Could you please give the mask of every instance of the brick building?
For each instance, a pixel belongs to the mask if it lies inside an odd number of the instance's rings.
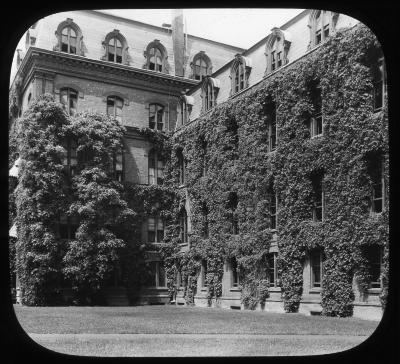
[[[143,185],[162,183],[162,164],[153,153],[151,143],[138,133],[138,128],[147,127],[154,129],[181,133],[207,111],[253,87],[264,79],[310,54],[339,29],[353,27],[359,22],[348,16],[328,11],[305,10],[279,28],[273,28],[267,36],[246,50],[184,33],[182,11],[173,12],[171,27],[160,27],[122,18],[97,11],[80,11],[57,13],[40,20],[26,32],[25,51],[19,51],[17,62],[18,69],[13,84],[18,83],[21,93],[19,108],[20,116],[33,99],[46,92],[52,94],[63,103],[70,114],[83,110],[106,112],[120,120],[127,130],[124,142],[124,154],[119,163],[120,179]],[[305,261],[303,275],[303,297],[299,312],[320,311],[321,259],[320,254]],[[221,307],[236,308],[241,306],[237,274],[232,262],[226,262],[222,282]],[[270,296],[263,309],[274,311],[283,311],[283,307],[275,264],[277,253],[279,232],[274,230],[274,241],[270,249],[272,262]],[[153,254],[155,283],[143,296],[142,302],[168,302],[165,274],[157,254]],[[380,286],[376,285],[369,292],[368,299],[363,299],[356,293],[354,315],[379,317],[381,313],[379,300]],[[163,222],[152,218],[143,229],[142,240],[158,242],[157,236],[163,234]],[[195,305],[207,305],[203,266],[198,279],[198,291],[195,297]],[[120,286],[109,294],[109,304],[128,304]],[[182,245],[182,250],[189,250],[191,227],[191,203],[187,198],[186,207],[188,218],[185,228],[189,236],[189,243]],[[184,304],[183,291],[179,290],[176,300],[178,304]],[[315,135],[319,134],[319,124],[316,120]]]

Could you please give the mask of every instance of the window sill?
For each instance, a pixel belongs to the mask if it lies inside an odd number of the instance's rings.
[[[180,184],[178,187],[179,189],[184,188],[187,186],[184,184]]]
[[[323,136],[323,134],[320,134],[316,135],[310,137],[311,140],[316,139],[322,138]]]
[[[316,288],[310,288],[309,291],[310,294],[318,294],[322,292],[322,288],[318,288],[314,287]]]
[[[267,155],[275,155],[277,151],[277,148],[273,149],[275,150],[269,151],[268,150]]]
[[[207,292],[207,287],[202,287],[201,290],[201,292]]]
[[[151,286],[153,287],[148,287],[148,289],[155,290],[165,290],[169,288],[167,287],[161,287]]]
[[[382,290],[381,288],[370,288],[367,290],[368,294],[374,294],[372,295],[379,294],[383,291]]]
[[[230,290],[232,292],[239,292],[242,290],[240,288],[236,287],[231,287]]]
[[[269,292],[281,292],[281,287],[269,287]]]

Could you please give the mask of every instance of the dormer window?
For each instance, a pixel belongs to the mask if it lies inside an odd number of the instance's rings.
[[[287,31],[283,31],[278,28],[273,28],[272,32],[267,41],[265,54],[267,58],[267,63],[266,74],[270,73],[276,70],[289,62],[287,56],[290,45],[290,35]]]
[[[251,68],[249,59],[240,55],[236,55],[235,59],[232,64],[230,77],[231,79],[231,95],[235,94],[239,92],[248,87],[248,79],[250,72]]]
[[[211,61],[204,51],[200,52],[194,56],[193,61],[191,64],[192,70],[192,78],[196,80],[203,80],[206,76],[211,74],[212,72],[212,68]]]
[[[336,22],[338,17],[338,13],[322,10],[312,10],[310,14],[309,22],[308,26],[310,29],[310,41],[309,48],[312,48],[326,41],[335,31]]]
[[[219,88],[219,81],[215,79],[208,76],[203,80],[202,91],[201,90],[202,103],[202,111],[205,112],[207,111],[216,105],[216,100]]]
[[[107,34],[103,42],[102,42],[104,54],[101,59],[107,61],[122,64],[129,65],[131,60],[128,50],[129,48],[127,44],[126,38],[122,35],[118,29],[115,30]]]
[[[85,47],[83,43],[83,38],[82,33],[78,25],[74,23],[72,19],[68,18],[66,20],[60,23],[56,30],[55,34],[57,38],[57,45],[55,45],[53,49],[57,51],[84,56],[85,51]]]
[[[165,73],[169,73],[169,69],[167,61],[167,51],[165,47],[161,44],[159,40],[155,40],[148,45],[144,54],[146,58],[146,63],[144,67],[145,68],[152,71]]]

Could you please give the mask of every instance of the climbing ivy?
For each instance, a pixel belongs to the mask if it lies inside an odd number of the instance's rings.
[[[325,255],[321,295],[323,314],[331,316],[348,316],[352,314],[354,297],[353,288],[353,276],[364,293],[369,287],[368,263],[362,253],[366,246],[376,245],[384,247],[381,300],[384,307],[387,294],[388,266],[388,202],[381,214],[372,216],[370,212],[371,181],[367,168],[368,155],[372,152],[379,153],[384,157],[386,195],[388,195],[388,134],[387,99],[381,112],[373,113],[373,77],[371,68],[380,56],[380,47],[375,37],[367,27],[359,25],[351,29],[340,31],[311,53],[267,78],[247,91],[226,101],[203,114],[172,137],[171,158],[166,169],[168,177],[167,184],[174,187],[179,202],[173,205],[172,215],[177,222],[185,199],[189,198],[191,225],[190,249],[183,252],[179,249],[179,230],[172,224],[164,253],[173,273],[181,268],[186,302],[192,305],[202,259],[207,261],[207,289],[209,301],[218,301],[222,293],[223,263],[234,256],[238,263],[243,306],[253,308],[269,296],[268,264],[266,258],[275,233],[270,227],[268,196],[272,185],[278,196],[279,212],[277,227],[282,296],[285,310],[292,313],[298,310],[303,291],[303,267],[306,257],[313,249],[321,248]],[[306,121],[316,110],[310,86],[317,83],[321,89],[324,126],[323,136],[311,139]],[[311,209],[313,198],[312,175],[323,172],[324,200],[324,220],[319,222],[312,221]],[[278,146],[275,152],[269,152],[267,142],[268,104],[276,102]],[[182,150],[186,165],[186,190],[180,188],[178,150]],[[232,209],[228,201],[233,192],[237,194],[238,204]],[[232,217],[238,220],[238,232],[233,233],[231,227]],[[168,285],[173,287],[176,274],[169,274]],[[204,215],[204,204],[208,209],[207,220]],[[206,220],[209,232],[205,233]]]

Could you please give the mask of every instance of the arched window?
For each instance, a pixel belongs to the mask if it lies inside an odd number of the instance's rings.
[[[219,88],[219,80],[215,79],[208,76],[204,78],[202,88],[201,94],[202,100],[202,110],[203,112],[207,111],[216,105],[216,100]]]
[[[70,88],[64,88],[60,90],[60,101],[63,106],[64,110],[70,115],[72,116],[76,114],[77,110],[78,92]]]
[[[85,47],[83,43],[83,38],[82,33],[78,25],[74,23],[72,19],[68,18],[66,20],[60,23],[55,33],[58,41],[56,46],[54,46],[54,50],[72,54],[80,55],[84,56],[85,51]]]
[[[146,69],[158,72],[167,73],[169,72],[169,69],[167,61],[167,52],[164,46],[160,42],[159,40],[155,40],[149,44],[144,54],[146,58],[146,62],[145,67]]]
[[[206,76],[211,74],[212,72],[212,68],[211,61],[204,51],[200,52],[194,56],[193,61],[191,64],[192,70],[192,76],[191,78],[198,80],[203,80]]]
[[[248,87],[248,79],[251,68],[250,61],[249,59],[240,55],[236,55],[235,59],[232,64],[230,77],[231,79],[231,95],[235,94],[244,89]]]
[[[335,28],[338,14],[330,11],[320,10],[312,10],[310,14],[308,27],[310,28],[310,46],[311,48],[319,44],[324,42],[327,38],[335,32]]]
[[[129,65],[131,58],[128,52],[129,47],[128,47],[126,39],[120,32],[117,28],[115,30],[107,34],[102,44],[104,49],[104,54],[101,59],[112,62],[117,63]]]
[[[149,54],[149,69],[154,71],[161,72],[162,72],[162,54],[160,50],[158,48],[154,47],[150,49]]]
[[[61,51],[64,52],[69,53],[76,54],[77,35],[75,31],[72,27],[67,26],[62,30],[61,37]]]
[[[108,61],[114,62],[117,63],[122,63],[122,45],[120,41],[115,37],[114,37],[109,40],[107,49],[108,53]]]
[[[267,65],[266,73],[272,72],[289,62],[287,56],[290,45],[290,36],[288,32],[280,30],[279,28],[273,28],[270,36],[267,41],[266,47]]]
[[[150,151],[148,159],[148,180],[150,185],[159,185],[163,184],[164,178],[163,173],[164,169],[164,165],[162,160],[159,156],[154,149]]]
[[[123,99],[117,96],[108,96],[107,99],[107,115],[118,120],[120,122],[122,121],[122,117]]]
[[[162,105],[158,104],[150,104],[149,107],[149,128],[161,131],[164,129],[164,108]]]

